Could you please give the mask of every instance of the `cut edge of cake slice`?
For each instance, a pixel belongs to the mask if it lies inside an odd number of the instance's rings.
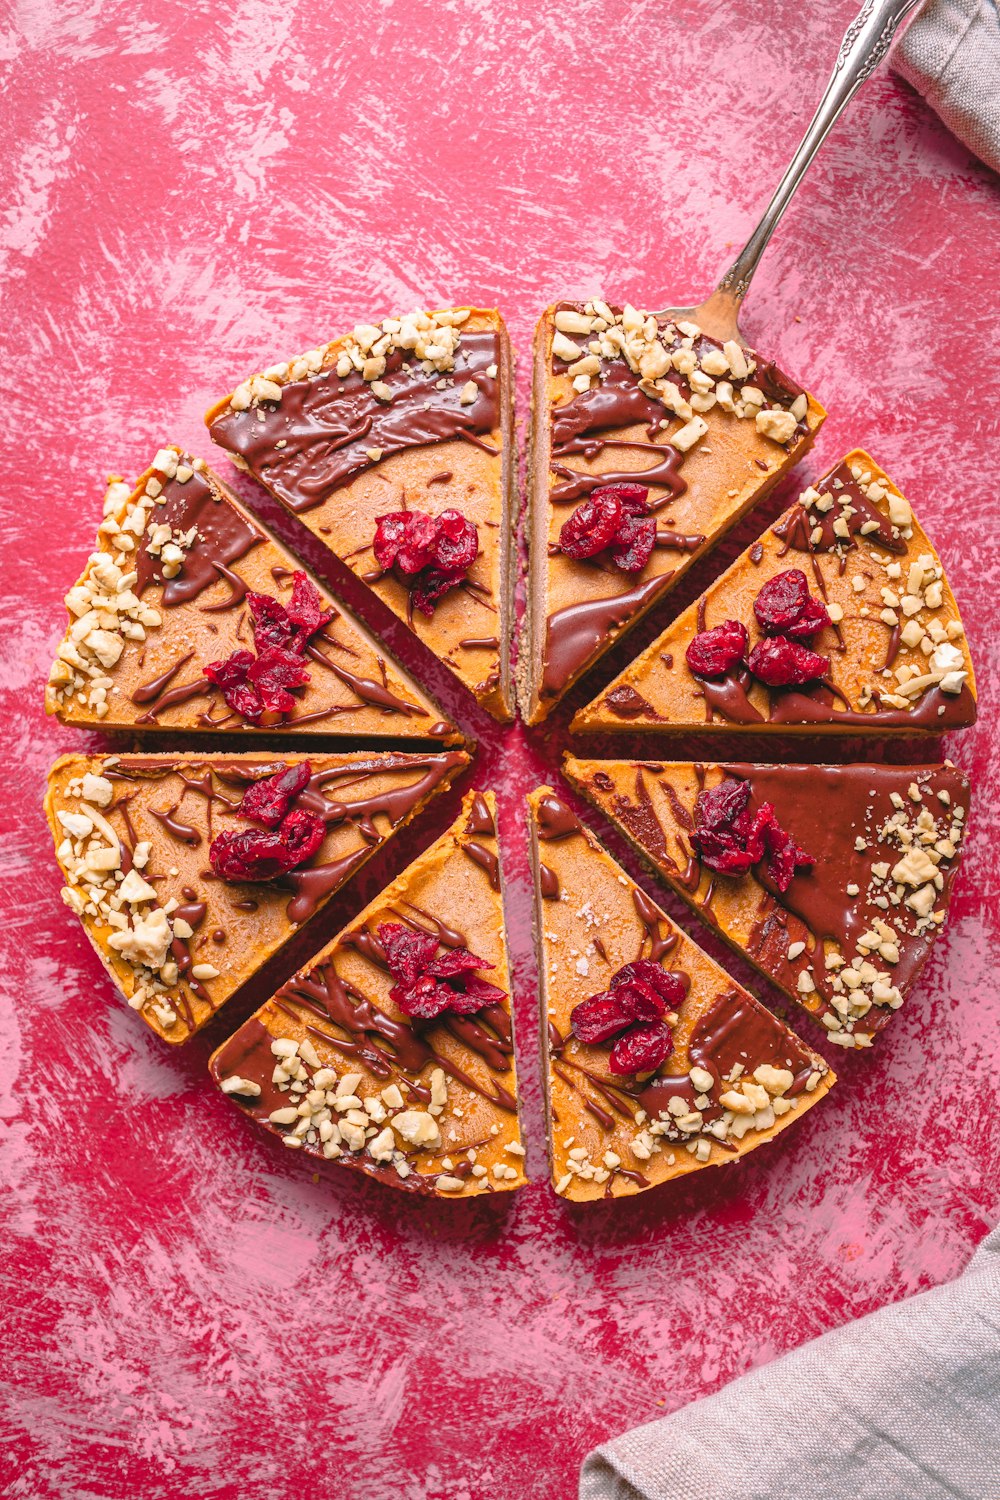
[[[68,623],[45,689],[46,712],[75,727],[114,730],[263,734],[281,733],[461,743],[463,737],[428,694],[342,604],[308,572],[206,464],[175,445],[165,445],[133,487],[116,477],[110,479],[95,550],[66,598]],[[265,597],[260,620],[246,601]],[[203,675],[209,664],[223,669],[214,682]]]
[[[64,755],[50,769],[44,805],[64,883],[61,897],[80,922],[117,990],[158,1036],[172,1045],[188,1041],[379,850],[408,824],[470,764],[461,751],[431,751],[425,754],[375,750],[357,753]],[[243,869],[264,873],[279,857],[283,831],[299,856],[277,880],[237,879]]]
[[[314,1159],[334,1160],[402,1190],[451,1200],[518,1189],[527,1182],[519,1123],[509,968],[493,793],[469,791],[456,823],[417,859],[214,1053],[209,1066],[214,1081],[254,1122]],[[453,997],[433,1016],[441,995],[425,998],[428,985],[446,985]]]
[[[458,306],[364,323],[309,352],[249,377],[205,413],[210,434],[239,468],[252,475],[441,660],[488,713],[505,723],[515,711],[511,667],[518,513],[514,432],[514,354],[499,310]]]
[[[551,787],[541,787],[528,796],[535,887],[543,1062],[552,1183],[557,1194],[573,1202],[629,1196],[704,1167],[732,1162],[773,1139],[827,1093],[836,1079],[826,1062],[710,958],[636,885]],[[638,1073],[615,1072],[616,1053],[619,1067],[645,1063]],[[651,1033],[666,1029],[670,1044]],[[580,1040],[586,1023],[593,1040]]]
[[[543,314],[536,329],[527,490],[528,594],[518,659],[518,692],[521,715],[528,724],[540,723],[580,678],[679,581],[686,571],[807,452],[827,413],[817,401],[771,364],[755,364],[753,351],[721,343],[691,324],[676,326],[659,321],[660,338],[645,338],[651,316],[627,307],[620,312],[596,301],[584,304],[556,303]],[[596,471],[589,466],[608,447],[618,446],[620,456],[602,481],[654,487],[648,514],[664,521],[646,561],[632,560],[624,574],[607,551],[582,563],[561,555],[559,530],[571,513],[567,500],[578,500],[594,488]],[[712,389],[699,395],[686,386],[687,376],[676,372],[677,385],[663,376],[669,336],[673,357],[716,360],[729,378],[700,376]],[[581,453],[584,471],[553,460],[553,412],[562,412],[562,446],[555,459]],[[672,429],[664,457],[649,465],[650,436],[658,429]],[[775,409],[752,421],[754,407],[740,398],[750,389]],[[610,344],[599,355],[591,351],[613,336],[628,349],[627,357],[609,361]],[[766,417],[780,415],[789,430],[766,432]],[[734,390],[731,362],[743,370],[745,384]],[[581,325],[594,323],[595,344]],[[552,606],[552,592],[566,594]],[[567,574],[559,591],[556,574]],[[660,557],[677,565],[658,566]]]
[[[901,491],[865,451],[855,448],[814,483],[628,666],[573,718],[572,732],[705,730],[713,732],[870,733],[938,733],[971,725],[976,717],[975,675],[959,610],[941,560]],[[796,574],[794,596],[785,587],[790,574]],[[793,652],[778,644],[790,639]]]
[[[969,779],[951,764],[912,766],[850,764],[840,766],[583,760],[568,756],[563,769],[569,781],[624,835],[652,869],[706,923],[826,1030],[828,1041],[848,1049],[869,1048],[913,990],[947,916],[968,817]],[[722,802],[712,791],[729,780],[749,787]]]

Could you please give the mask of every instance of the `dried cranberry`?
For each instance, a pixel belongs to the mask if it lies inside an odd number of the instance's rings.
[[[411,599],[413,607],[428,616],[433,616],[435,601],[460,584],[465,576],[464,570],[454,570],[450,572],[443,572],[435,568],[428,567],[417,575],[411,586]]]
[[[665,970],[656,961],[641,959],[622,967],[611,980],[611,992],[621,998],[622,992],[639,986],[644,994],[652,993],[658,1008],[653,1016],[643,1016],[636,1010],[636,1019],[650,1019],[661,1016],[665,1010],[675,1010],[682,1004],[687,992],[687,987],[679,974]]]
[[[829,659],[784,636],[776,636],[759,642],[750,653],[748,665],[752,674],[769,687],[800,686],[825,676],[831,667]]]
[[[795,638],[804,638],[812,635],[831,622],[825,607],[821,601],[810,595],[806,575],[799,569],[788,569],[776,575],[761,588],[754,602],[754,614],[762,629],[769,635],[783,634]]]
[[[746,808],[750,793],[749,782],[735,779],[725,779],[716,786],[700,791],[695,804],[695,822],[697,831],[720,829],[731,825],[734,819]]]
[[[248,722],[257,723],[264,712],[264,705],[255,687],[248,683],[248,674],[256,659],[249,650],[238,650],[223,660],[210,663],[204,668],[204,676],[221,690],[226,705]]]
[[[285,647],[273,646],[262,651],[248,670],[248,680],[256,689],[266,712],[283,714],[291,712],[296,704],[289,690],[303,685],[311,679],[299,655]]]
[[[269,881],[285,873],[288,868],[286,847],[278,830],[245,829],[247,830],[220,833],[213,841],[210,848],[210,863],[216,874],[226,881]]]
[[[286,609],[287,618],[296,631],[295,649],[303,650],[310,637],[329,624],[333,617],[333,611],[323,611],[319,590],[303,571],[296,571],[293,575],[292,595]]]
[[[593,996],[575,1006],[570,1017],[572,1031],[578,1039],[588,1045],[599,1044],[618,1034],[634,1019],[624,1003],[608,991]]]
[[[615,542],[623,515],[622,503],[611,485],[596,490],[576,508],[563,524],[560,531],[559,544],[563,553],[576,560],[588,559],[603,551]]]
[[[322,817],[305,809],[299,808],[289,812],[282,822],[278,831],[286,852],[286,868],[290,869],[307,861],[317,852],[325,837],[326,825]]]
[[[748,632],[741,622],[727,620],[718,626],[695,635],[686,650],[686,660],[689,668],[694,675],[706,678],[721,677],[743,661],[749,644]]]
[[[395,984],[390,991],[390,997],[403,1013],[419,1020],[433,1020],[451,1008],[454,993],[449,986],[426,975],[418,977],[412,984]]]
[[[494,969],[494,965],[482,960],[464,948],[448,949],[428,962],[425,971],[439,978],[449,978],[485,969]]]
[[[433,935],[417,931],[398,923],[382,923],[376,931],[385,955],[387,964],[396,982],[389,995],[404,1013],[418,1019],[431,1020],[445,1012],[462,1015],[471,1014],[503,999],[506,992],[477,976],[477,971],[495,967],[465,949],[446,950],[436,957],[439,942]]]
[[[438,946],[437,940],[433,935],[415,930],[402,923],[382,923],[377,930],[377,936],[385,954],[386,961],[393,978],[404,984],[414,984],[433,958]]]
[[[609,1062],[610,1072],[619,1075],[653,1072],[673,1051],[672,1034],[669,1027],[662,1021],[638,1022],[617,1040],[611,1052]]]
[[[505,992],[497,986],[474,975],[467,975],[463,980],[461,989],[452,989],[453,999],[450,1006],[457,1014],[468,1014],[497,1003],[505,998]],[[493,967],[487,964],[482,967]]]
[[[652,960],[638,960],[621,968],[611,978],[609,990],[593,996],[574,1007],[570,1017],[573,1034],[586,1045],[594,1045],[617,1038],[611,1053],[610,1068],[615,1073],[653,1071],[672,1049],[671,1032],[662,1020],[666,1010],[678,1008],[688,991],[682,975],[664,970]]]
[[[797,868],[811,867],[814,861],[779,824],[771,808],[771,818],[762,831],[766,855],[766,872],[781,894],[787,892]]]
[[[276,828],[288,812],[292,800],[308,785],[311,775],[310,761],[304,761],[255,782],[245,791],[238,810],[243,816],[268,828]]]
[[[593,493],[603,493],[609,490],[613,491],[619,501],[624,515],[629,516],[645,516],[648,512],[648,488],[642,484],[622,482],[609,486],[605,486]]]
[[[284,605],[272,596],[251,591],[246,596],[251,615],[255,644],[258,651],[270,647],[283,647],[289,644],[295,632]]]
[[[693,842],[702,862],[719,873],[735,876],[743,874],[764,858],[768,875],[783,894],[787,890],[796,869],[814,863],[779,824],[772,804],[763,802],[752,815],[749,808],[750,784],[744,781],[728,780],[700,793],[696,803]]]
[[[430,617],[436,600],[461,583],[467,570],[479,555],[479,540],[476,525],[454,509],[447,509],[437,519],[421,511],[393,512],[379,518],[373,543],[373,551],[380,568],[386,573],[394,567],[411,590],[411,606]]]
[[[434,561],[443,573],[466,572],[479,555],[479,540],[476,525],[454,509],[446,509],[437,519],[437,533],[433,546]]]
[[[390,571],[395,564],[399,549],[405,537],[409,512],[400,511],[386,514],[378,518],[373,545],[374,555],[380,569],[384,572]]]
[[[434,562],[434,546],[437,536],[437,524],[434,518],[420,511],[409,511],[405,533],[396,558],[396,566],[403,575],[411,576]]]
[[[639,573],[646,566],[654,549],[656,536],[656,523],[653,517],[629,515],[625,514],[620,522],[615,542],[608,550],[608,556],[615,566],[627,573]]]

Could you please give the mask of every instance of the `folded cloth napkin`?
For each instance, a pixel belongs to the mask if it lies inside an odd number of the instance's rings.
[[[1000,1232],[997,1228],[982,1244],[958,1281],[881,1310],[815,1340],[665,1418],[629,1432],[591,1454],[583,1465],[579,1500],[1000,1500]]]
[[[1000,11],[997,0],[929,0],[906,30],[891,55],[894,68],[921,93],[951,131],[991,168],[1000,172]]]

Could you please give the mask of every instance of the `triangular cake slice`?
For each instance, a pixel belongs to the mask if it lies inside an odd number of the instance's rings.
[[[583,304],[562,302],[544,313],[536,334],[532,446],[528,529],[530,569],[527,615],[518,668],[520,708],[528,724],[540,722],[575,681],[681,579],[692,564],[807,451],[826,414],[818,403],[773,364],[733,342],[721,343],[696,325],[594,300]]]
[[[334,1160],[408,1192],[461,1199],[516,1188],[526,1183],[519,1125],[510,995],[494,799],[491,793],[471,792],[456,823],[212,1055],[210,1067],[216,1082],[252,1119],[310,1157]]]
[[[431,700],[346,609],[324,592],[203,462],[170,445],[160,450],[133,489],[116,478],[109,485],[95,551],[66,599],[70,622],[49,677],[45,708],[65,723],[86,728],[324,734],[328,736],[459,741],[462,737]]]
[[[373,751],[359,754],[271,755],[181,755],[64,756],[51,768],[45,806],[64,880],[63,899],[78,916],[108,972],[129,1003],[166,1042],[185,1042],[393,835],[408,824],[469,762],[458,750],[421,754]]]
[[[292,512],[397,615],[456,675],[489,713],[504,721],[512,717],[509,653],[513,598],[516,509],[513,433],[513,360],[505,327],[497,311],[463,307],[393,318],[362,325],[320,347],[248,378],[205,415],[212,438]]]
[[[537,897],[537,931],[552,1175],[556,1192],[575,1202],[629,1195],[706,1166],[729,1162],[771,1139],[825,1095],[835,1080],[824,1061],[705,954],[624,872],[555,792],[546,786],[529,795]]]
[[[970,803],[968,778],[953,766],[692,764],[569,760],[564,768],[571,781],[612,821],[697,913],[828,1030],[830,1041],[849,1048],[869,1047],[911,991],[946,917]]]
[[[959,612],[940,560],[904,496],[865,452],[854,449],[801,497],[572,722],[573,731],[697,729],[806,731],[832,733],[939,732],[972,724],[976,716],[975,678]]]

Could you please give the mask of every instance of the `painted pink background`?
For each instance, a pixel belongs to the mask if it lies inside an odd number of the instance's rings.
[[[200,414],[241,375],[377,312],[466,300],[499,303],[523,352],[537,312],[554,297],[600,291],[653,307],[707,290],[761,209],[811,112],[854,4],[582,0],[571,7],[517,0],[243,0],[19,0],[0,35],[5,64],[2,255],[4,548],[3,721],[2,1232],[0,1489],[9,1498],[251,1497],[350,1492],[378,1500],[570,1497],[583,1453],[606,1436],[675,1408],[823,1330],[956,1274],[997,1212],[998,859],[996,422],[1000,369],[992,354],[999,185],[891,74],[876,77],[832,136],[762,265],[747,311],[747,333],[813,387],[831,411],[808,473],[862,441],[909,492],[941,549],[966,615],[981,679],[981,723],[949,748],[976,776],[975,816],[949,925],[920,986],[874,1057],[836,1058],[844,1079],[829,1104],[747,1163],[634,1200],[573,1212],[545,1186],[521,791],[552,771],[567,741],[564,713],[544,732],[496,731],[418,650],[402,652],[482,741],[474,779],[499,789],[507,848],[531,1188],[507,1206],[416,1203],[332,1169],[320,1179],[252,1131],[206,1081],[206,1055],[249,1009],[448,822],[456,793],[329,907],[291,954],[186,1051],[167,1052],[114,996],[80,930],[63,909],[39,802],[49,760],[84,739],[43,719],[40,688],[62,625],[61,597],[91,546],[106,472],[136,473],[169,438],[210,456]],[[744,542],[778,510],[774,500],[740,531]]]

